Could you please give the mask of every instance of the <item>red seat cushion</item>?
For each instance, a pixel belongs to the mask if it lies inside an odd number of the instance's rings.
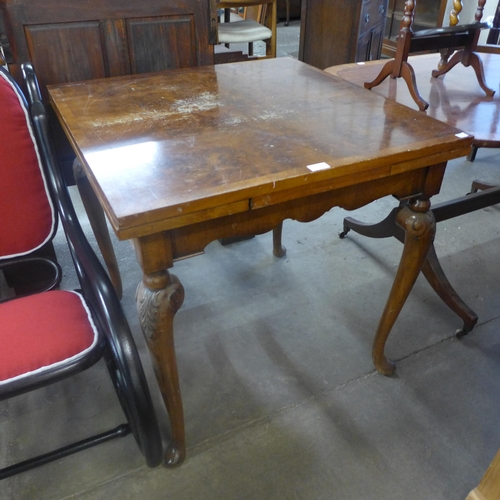
[[[38,151],[26,110],[12,83],[0,71],[0,236],[0,258],[8,258],[26,254],[41,247],[50,240],[55,223],[55,214],[43,175]]]
[[[0,304],[0,386],[20,377],[42,372],[60,363],[64,363],[81,355],[94,347],[98,338],[98,333],[82,296],[76,292],[56,290],[16,299]]]

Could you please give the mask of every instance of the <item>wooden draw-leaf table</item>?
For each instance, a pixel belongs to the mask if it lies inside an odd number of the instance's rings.
[[[354,210],[388,194],[409,201],[396,218],[406,233],[400,265],[374,340],[373,357],[376,368],[383,373],[391,373],[395,365],[383,355],[386,339],[419,273],[436,231],[428,198],[439,192],[447,160],[467,155],[473,139],[454,128],[290,58],[283,58],[120,77],[50,86],[49,91],[53,107],[119,240],[132,239],[143,276],[136,295],[141,325],[152,356],[162,395],[170,417],[172,432],[165,463],[176,466],[185,459],[184,419],[174,347],[173,320],[184,299],[183,285],[169,270],[177,259],[200,253],[214,239],[267,232],[287,218],[308,223],[336,206]],[[320,164],[319,169],[307,167]]]

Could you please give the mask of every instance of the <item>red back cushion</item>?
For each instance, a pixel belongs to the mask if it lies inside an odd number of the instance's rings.
[[[98,334],[82,296],[76,292],[56,290],[16,299],[0,304],[0,385],[23,376],[30,376],[79,356],[93,348],[98,338]]]
[[[47,189],[36,144],[26,110],[12,83],[8,79],[6,75],[0,71],[0,259],[27,254],[41,247],[50,240],[55,224],[55,214]]]

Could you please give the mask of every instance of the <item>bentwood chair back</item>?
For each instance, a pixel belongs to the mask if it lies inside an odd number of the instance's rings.
[[[77,219],[68,190],[59,171],[51,141],[45,108],[41,100],[33,69],[30,64],[23,66],[30,102],[29,109],[22,93],[7,71],[0,67],[0,92],[3,113],[8,105],[12,125],[17,131],[16,143],[0,144],[0,149],[15,148],[18,154],[10,154],[15,159],[21,157],[32,164],[31,178],[37,173],[38,185],[43,185],[45,196],[31,194],[22,201],[31,207],[18,222],[18,229],[21,234],[38,233],[39,218],[36,209],[46,212],[53,226],[56,212],[63,227],[80,286],[78,291],[52,290],[12,299],[0,303],[0,402],[64,379],[91,367],[100,360],[104,360],[124,413],[126,422],[109,431],[64,446],[44,454],[18,462],[0,470],[0,480],[115,438],[132,433],[149,467],[160,465],[162,458],[162,442],[148,386],[134,340],[111,282],[88,242]],[[6,179],[13,187],[17,184],[3,168],[0,172],[0,187]],[[18,185],[34,184],[34,180],[23,177],[17,180]],[[9,252],[22,253],[25,247],[7,248]],[[80,397],[75,392],[70,399]]]
[[[0,109],[0,270],[3,272],[8,284],[18,296],[38,290],[48,290],[57,286],[61,278],[61,272],[51,245],[51,241],[57,229],[57,217],[43,173],[43,168],[40,156],[37,151],[33,134],[27,126],[27,109],[22,104],[22,96],[12,90],[11,80],[2,68],[0,83],[0,91],[2,98]]]

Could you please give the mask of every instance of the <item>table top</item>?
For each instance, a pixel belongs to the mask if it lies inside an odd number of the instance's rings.
[[[346,185],[423,167],[463,155],[471,140],[447,125],[291,58],[279,58],[96,80],[48,86],[52,104],[119,239],[133,238],[213,218],[256,209],[265,205],[331,188],[338,178]],[[307,166],[321,164],[327,168],[313,171]]]
[[[412,56],[408,59],[415,72],[418,89],[423,99],[430,103],[426,114],[474,135],[476,144],[481,146],[500,147],[500,92],[498,92],[498,83],[500,79],[500,59],[498,55],[482,53],[480,56],[483,62],[486,84],[497,91],[493,97],[487,97],[479,85],[473,68],[458,64],[445,75],[437,78],[431,77],[431,70],[436,69],[440,58],[439,54],[431,54]],[[325,71],[362,87],[365,82],[373,81],[386,61],[379,60],[365,63],[354,63],[327,68]],[[418,109],[408,90],[407,86],[402,78],[394,79],[388,78],[370,91],[396,101],[414,109]]]

